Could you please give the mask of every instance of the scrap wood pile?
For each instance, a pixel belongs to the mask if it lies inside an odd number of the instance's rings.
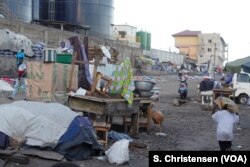
[[[101,60],[102,60],[104,55],[102,51],[101,47],[97,46],[92,46],[94,47],[89,47],[88,49],[89,57],[89,61],[91,61],[96,57],[98,57],[100,61]],[[110,64],[116,64],[118,62],[118,58],[119,52],[115,49],[111,47],[111,48],[108,49],[111,55]]]

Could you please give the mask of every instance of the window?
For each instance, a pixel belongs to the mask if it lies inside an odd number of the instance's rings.
[[[212,43],[212,40],[210,39],[209,38],[208,43]]]
[[[126,31],[119,31],[119,34],[121,38],[125,38],[126,36]]]
[[[249,83],[250,82],[250,78],[248,74],[238,74],[237,79],[238,83],[239,82]]]
[[[208,52],[212,52],[212,49],[210,48],[208,48]]]

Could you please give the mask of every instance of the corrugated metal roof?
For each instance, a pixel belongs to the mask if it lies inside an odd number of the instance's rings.
[[[198,34],[201,34],[201,31],[194,31],[186,30],[172,35],[173,37],[178,36],[198,36]]]

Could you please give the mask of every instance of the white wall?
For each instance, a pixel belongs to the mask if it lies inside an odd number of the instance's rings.
[[[176,64],[176,65],[180,65],[184,63],[184,61],[185,55],[173,52],[169,52],[161,50],[151,49],[151,55],[156,56],[159,58],[159,62],[167,62],[169,61]]]

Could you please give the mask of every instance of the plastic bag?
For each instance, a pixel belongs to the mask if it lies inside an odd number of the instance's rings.
[[[120,141],[118,140],[126,139],[132,142],[133,141],[132,138],[127,135],[128,134],[119,133],[115,131],[111,131],[113,130],[109,131],[108,136],[110,138],[113,140]]]
[[[106,151],[105,152],[106,155],[109,163],[113,164],[115,163],[119,165],[124,164],[124,163],[129,161],[129,147],[128,149],[129,144],[129,140],[125,139],[121,140],[120,140],[116,142]]]

